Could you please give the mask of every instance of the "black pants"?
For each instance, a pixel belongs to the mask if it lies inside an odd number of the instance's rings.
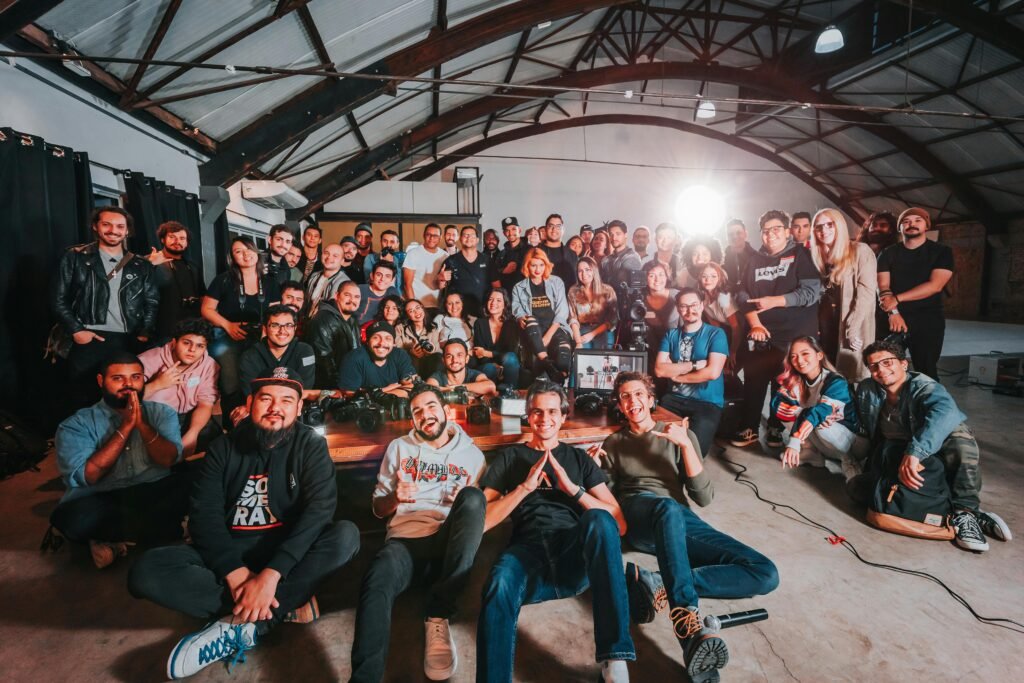
[[[60,503],[51,515],[50,523],[68,539],[75,542],[86,542],[92,540],[115,542],[166,542],[183,538],[182,522],[187,512],[191,478],[183,473],[173,473],[160,480],[109,491],[102,491]]]
[[[686,398],[670,392],[664,395],[661,399],[662,407],[680,416],[689,418],[689,428],[697,437],[702,457],[707,457],[711,447],[721,419],[723,409],[709,402]]]
[[[926,311],[918,313],[906,313],[902,314],[908,328],[908,346],[914,370],[922,373],[940,382],[937,365],[940,358],[944,339],[945,325],[944,314],[940,311]]]
[[[457,601],[466,585],[482,536],[486,503],[483,493],[478,488],[464,488],[458,494],[446,520],[435,534],[420,538],[397,538],[389,540],[376,555],[363,580],[359,598],[352,652],[352,682],[376,682],[382,680],[388,655],[392,607],[395,599],[409,587],[415,575],[423,573],[430,564],[434,564],[424,615],[429,618],[451,618],[456,612]]]
[[[565,330],[560,327],[553,333],[549,342],[545,348],[543,341],[543,336],[545,332],[534,318],[527,317],[524,333],[529,346],[535,357],[540,353],[547,351],[548,358],[544,360],[536,359],[534,365],[534,374],[538,376],[542,374],[548,374],[555,381],[562,382],[571,370],[572,364],[572,338]],[[552,376],[561,373],[560,377]]]
[[[114,353],[125,351],[137,353],[141,350],[137,339],[129,334],[100,331],[98,335],[105,339],[102,341],[95,339],[86,344],[73,343],[67,359],[68,389],[72,411],[95,403],[100,397],[100,389],[96,379],[101,364]]]
[[[208,422],[200,431],[197,437],[195,453],[201,453],[205,452],[212,441],[224,433],[216,419],[211,416]],[[184,435],[191,425],[191,422],[195,408],[187,413],[178,413],[180,433]]]
[[[741,430],[749,428],[758,431],[766,392],[770,386],[773,392],[776,388],[775,378],[782,371],[785,352],[773,345],[767,350],[747,350],[743,352],[744,360],[743,410],[739,428]],[[772,425],[778,422],[774,417],[769,417],[769,424]]]
[[[131,569],[128,578],[128,589],[135,598],[145,599],[196,618],[208,621],[230,614],[234,606],[234,601],[226,583],[206,566],[199,552],[192,545],[177,545],[151,549],[146,552]],[[280,605],[272,610],[274,619],[256,624],[260,633],[264,633],[288,613],[309,601],[320,583],[347,563],[359,550],[359,531],[350,521],[338,521],[326,525],[309,549],[287,575],[281,578],[275,596]],[[270,557],[253,557],[251,552],[243,552],[243,559],[250,570],[257,572],[263,569]],[[253,544],[246,539],[233,538],[232,542],[250,550]]]

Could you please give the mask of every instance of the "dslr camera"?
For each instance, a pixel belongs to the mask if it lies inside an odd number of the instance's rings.
[[[359,429],[365,433],[377,432],[384,423],[386,416],[384,408],[366,396],[357,396],[347,399],[327,399],[323,402],[327,404],[326,411],[334,422],[354,421]]]

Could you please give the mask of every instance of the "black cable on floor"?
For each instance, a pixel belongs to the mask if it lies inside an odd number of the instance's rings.
[[[986,617],[979,614],[966,599],[954,591],[941,580],[933,575],[920,571],[882,563],[873,562],[862,557],[853,544],[828,527],[808,517],[791,505],[776,502],[762,496],[756,484],[750,479],[744,476],[748,468],[723,456],[720,457],[722,461],[740,469],[733,480],[751,489],[757,499],[770,505],[773,511],[782,508],[790,510],[811,525],[828,533],[832,539],[838,539],[836,544],[841,545],[862,563],[877,568],[893,571],[897,573],[916,576],[926,579],[940,586],[957,602],[967,609],[976,620],[987,625],[996,626],[1019,633],[1024,634],[1024,624],[1011,619],[994,617]]]

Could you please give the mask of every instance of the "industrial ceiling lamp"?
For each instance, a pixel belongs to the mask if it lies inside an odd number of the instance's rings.
[[[842,32],[834,25],[829,24],[818,36],[815,46],[815,52],[818,54],[826,54],[834,52],[844,47],[844,38]]]
[[[696,117],[699,119],[710,119],[716,117],[716,109],[714,103],[708,100],[702,100],[698,106],[696,113]]]

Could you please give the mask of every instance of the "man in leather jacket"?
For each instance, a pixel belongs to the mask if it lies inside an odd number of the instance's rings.
[[[77,406],[94,402],[97,387],[94,378],[102,361],[116,351],[140,352],[153,334],[159,300],[152,264],[144,258],[127,251],[125,241],[132,229],[132,218],[125,210],[114,206],[95,209],[91,223],[98,241],[70,247],[61,258],[51,300],[52,309],[59,323],[74,340],[68,359],[68,373],[73,401]]]
[[[316,371],[314,386],[319,389],[328,389],[337,388],[337,372],[345,355],[360,346],[360,332],[359,321],[355,314],[359,307],[361,299],[360,286],[350,280],[343,283],[333,299],[329,299],[322,302],[316,314],[306,325],[305,340],[314,350]]]

